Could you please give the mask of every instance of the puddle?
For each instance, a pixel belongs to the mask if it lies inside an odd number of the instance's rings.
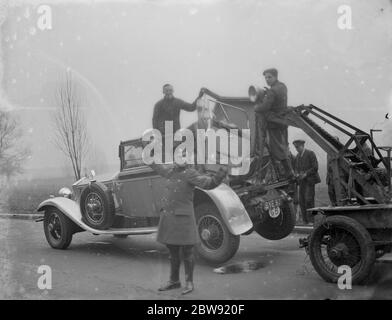
[[[222,274],[244,273],[251,272],[257,270],[266,266],[265,262],[251,260],[249,261],[236,262],[226,265],[222,266],[213,270],[215,273]]]

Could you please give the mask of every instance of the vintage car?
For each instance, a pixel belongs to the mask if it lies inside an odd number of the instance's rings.
[[[253,155],[255,142],[254,137],[255,128],[253,106],[249,98],[229,98],[221,97],[206,89],[204,96],[200,101],[198,112],[198,122],[192,125],[193,128],[204,128],[221,129],[238,128],[239,135],[243,129],[250,129],[251,149],[251,167],[248,173],[241,175],[231,175],[227,181],[216,188],[211,190],[194,189],[194,206],[198,230],[201,242],[197,247],[198,255],[209,262],[216,264],[221,264],[233,257],[239,247],[240,236],[250,234],[253,230],[269,240],[277,240],[286,237],[294,228],[295,216],[288,181],[279,181],[267,154],[263,159]],[[113,235],[117,237],[155,233],[158,226],[165,180],[142,161],[143,144],[141,138],[121,142],[119,147],[120,171],[110,175],[94,176],[83,178],[73,184],[72,189],[62,188],[59,196],[50,198],[42,202],[36,210],[44,212],[43,224],[46,238],[50,246],[57,249],[65,249],[70,245],[73,235],[78,232],[87,231],[93,234]],[[204,170],[213,170],[211,166],[205,165]],[[218,149],[217,154],[225,151]]]

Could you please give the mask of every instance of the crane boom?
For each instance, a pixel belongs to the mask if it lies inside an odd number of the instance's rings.
[[[326,152],[330,160],[329,164],[332,169],[332,179],[338,205],[343,205],[354,196],[359,202],[364,204],[375,203],[389,203],[390,199],[390,194],[385,189],[385,185],[390,185],[390,175],[389,162],[381,153],[382,148],[377,147],[369,134],[329,113],[313,105],[303,105],[296,107],[289,107],[287,112],[274,121],[278,123],[299,128],[305,133]],[[348,141],[344,144],[334,137],[314,121],[311,116],[318,119],[340,131],[342,133],[347,136]],[[366,143],[370,143],[373,151],[370,154],[366,152]],[[387,179],[384,178],[387,173]]]

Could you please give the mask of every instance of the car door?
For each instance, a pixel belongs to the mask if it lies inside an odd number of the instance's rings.
[[[155,174],[155,175],[151,177],[152,188],[152,192],[154,200],[154,204],[158,214],[159,214],[165,203],[165,197],[167,196],[166,183],[166,178],[162,177],[157,174]]]
[[[157,216],[157,212],[152,191],[152,176],[156,175],[152,169],[149,166],[145,165],[142,159],[142,145],[138,143],[126,145],[125,144],[123,152],[123,162],[122,169],[118,176],[117,185],[119,202],[121,206],[123,215],[135,217],[153,217]]]

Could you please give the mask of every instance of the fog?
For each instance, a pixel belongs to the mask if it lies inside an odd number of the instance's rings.
[[[0,8],[5,13],[1,27],[2,40],[1,44],[2,64],[0,71],[2,82],[2,107],[11,109],[21,120],[26,133],[26,142],[31,147],[32,155],[26,165],[26,174],[39,171],[63,173],[67,162],[52,142],[51,114],[55,106],[55,93],[67,69],[71,71],[83,92],[85,113],[88,123],[89,134],[94,145],[88,166],[118,166],[117,148],[120,141],[140,137],[143,131],[150,127],[154,103],[160,99],[162,85],[168,82],[174,85],[176,96],[191,102],[195,99],[201,86],[223,95],[246,96],[249,84],[265,85],[261,72],[268,67],[279,68],[279,79],[289,87],[289,105],[315,104],[365,130],[376,128],[385,130],[375,138],[378,143],[392,145],[390,121],[384,119],[387,112],[392,112],[392,2],[387,0],[365,0],[345,1],[352,9],[352,30],[342,30],[337,27],[337,8],[343,2],[334,0],[214,1],[139,1],[46,1],[52,8],[52,30],[37,29],[37,1],[5,1]],[[290,129],[290,139],[305,138],[308,147],[318,152],[320,162],[324,162],[325,154],[298,130]],[[196,113],[183,114],[181,119],[184,126],[195,120]]]

